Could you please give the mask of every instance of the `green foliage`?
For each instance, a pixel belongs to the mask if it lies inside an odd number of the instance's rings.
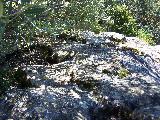
[[[143,29],[139,29],[138,32],[138,36],[140,39],[144,39],[143,40],[151,45],[155,45],[155,40],[152,38],[154,38],[153,35]]]
[[[102,28],[101,27],[98,23],[98,20],[100,15],[102,11],[102,7],[103,7],[100,0],[93,0],[83,1],[79,0],[78,3],[76,0],[72,0],[71,2],[66,9],[65,15],[67,15],[66,18],[66,22],[70,22],[68,23],[70,27],[70,28],[74,30],[74,31],[79,30],[89,30],[93,31],[97,33],[101,31]]]
[[[140,27],[146,31],[146,30],[153,35],[155,39],[158,39],[155,41],[157,44],[160,37],[160,1],[158,0],[127,0],[123,1],[113,0],[106,0],[107,2],[109,1],[113,1],[110,4],[112,3],[112,5],[115,4],[119,4],[128,6],[128,8],[132,13],[132,14],[137,21]],[[119,2],[114,2],[117,1]]]
[[[0,49],[1,51],[1,53],[7,53],[12,51],[15,49],[20,48],[29,44],[34,41],[34,37],[42,34],[48,30],[44,29],[47,28],[49,26],[46,22],[39,20],[41,19],[41,15],[43,15],[44,10],[47,9],[46,6],[42,5],[34,4],[18,4],[18,8],[11,5],[9,5],[13,3],[11,2],[9,2],[9,3],[5,5],[5,18],[9,19],[7,20],[9,21],[5,22],[5,31],[1,28],[0,30],[2,31],[1,34],[1,39],[4,39],[2,40],[1,41],[1,45],[4,47]]]
[[[119,79],[120,77],[121,79],[127,77],[129,75],[129,71],[127,69],[123,68],[121,68],[118,72]]]
[[[108,29],[110,31],[114,31],[116,32],[125,34],[131,36],[135,36],[136,34],[137,28],[136,24],[136,20],[133,17],[131,13],[128,9],[127,6],[123,5],[114,5],[114,7],[113,5],[111,9],[109,6],[109,9],[108,7],[106,11],[107,17],[108,15],[110,19],[109,20],[106,24],[106,29]]]
[[[104,14],[104,5],[102,0],[92,0],[86,1],[78,0],[80,1],[73,0],[67,3],[60,1],[40,0],[42,1],[32,1],[33,5],[30,1],[23,0],[21,4],[17,4],[18,8],[11,5],[12,2],[10,2],[5,5],[5,12],[8,17],[10,21],[7,24],[5,33],[7,33],[6,36],[10,36],[10,38],[5,38],[7,43],[11,44],[11,42],[8,42],[9,39],[13,39],[12,40],[12,45],[5,45],[12,49],[13,46],[20,47],[25,46],[33,42],[35,37],[43,37],[45,40],[49,36],[53,37],[57,34],[64,32],[69,32],[72,34],[78,33],[79,31],[88,30],[94,31],[96,33],[107,30],[109,31],[113,31],[125,34],[131,36],[135,36],[139,35],[136,21],[126,5],[121,5],[116,2],[111,1],[110,4],[107,0],[105,1],[112,6],[108,6]],[[100,20],[103,19],[103,16],[110,18],[111,19],[104,24],[100,24]],[[9,30],[12,30],[12,32],[8,33]],[[143,36],[145,35],[140,35]]]
[[[23,0],[21,4],[19,4],[15,2],[16,6],[13,6],[11,1],[7,2],[7,4],[5,4],[5,15],[9,20],[7,24],[6,22],[5,33],[3,43],[2,45],[5,46],[3,51],[9,52],[13,50],[13,49],[20,48],[26,46],[27,46],[33,42],[38,42],[40,41],[35,41],[37,37],[45,39],[49,37],[49,36],[54,37],[58,34],[59,34],[65,31],[69,32],[72,34],[78,33],[79,30],[89,30],[94,31],[98,34],[102,29],[98,23],[99,15],[101,11],[101,5],[99,0],[79,1],[72,0],[67,6],[65,2],[59,1],[54,1],[46,0],[36,1],[32,1],[33,3],[32,5],[30,1]],[[53,39],[50,41],[53,42]],[[1,33],[3,34],[3,30]]]
[[[135,19],[133,14],[132,13],[126,5],[122,5],[117,3],[118,4],[113,4],[109,3],[112,4],[108,7],[107,8],[105,12],[106,12],[106,16],[108,17],[107,20],[103,21],[103,27],[105,27],[107,31],[112,31],[127,35],[128,36],[137,36],[148,43],[152,45],[155,44],[155,40],[153,39],[153,35],[141,27],[142,28],[138,28],[138,24],[136,19]]]

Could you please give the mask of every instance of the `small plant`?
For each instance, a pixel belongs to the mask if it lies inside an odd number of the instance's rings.
[[[120,79],[127,77],[129,75],[129,71],[127,69],[123,68],[122,68],[118,71],[118,75]]]

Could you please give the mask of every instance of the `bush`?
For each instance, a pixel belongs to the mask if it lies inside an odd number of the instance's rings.
[[[98,24],[98,20],[100,16],[101,12],[102,14],[103,5],[101,1],[102,0],[92,0],[84,1],[80,0],[78,1],[76,0],[72,0],[69,5],[66,9],[66,13],[64,14],[68,15],[66,17],[66,22],[68,22],[70,26],[69,28],[71,28],[71,29],[76,31],[76,30],[80,31],[79,30],[83,31],[84,30],[88,30],[92,31],[96,33],[100,33],[98,32],[102,31],[102,27]]]
[[[98,24],[99,15],[100,15],[102,11],[103,5],[100,0],[90,0],[86,1],[78,0],[73,0],[69,2],[65,2],[61,0],[59,1],[42,0],[35,3],[26,2],[22,1],[21,3],[16,3],[16,6],[12,6],[12,1],[7,1],[9,2],[4,1],[4,16],[9,20],[6,24],[5,31],[4,31],[3,41],[6,41],[2,44],[4,47],[5,51],[9,52],[16,48],[20,48],[24,46],[27,46],[33,42],[39,42],[39,40],[37,41],[33,38],[44,38],[42,39],[50,38],[50,36],[52,36],[49,42],[53,42],[54,38],[58,34],[60,34],[64,32],[69,32],[72,34],[77,33],[82,30],[90,30],[95,32],[98,33],[102,31],[102,27]],[[2,33],[3,35],[3,32],[0,31]],[[2,30],[1,27],[0,30]]]
[[[144,39],[143,40],[151,45],[155,45],[156,41],[154,40],[154,36],[148,32],[143,29],[139,29],[138,32],[138,36],[140,39]]]
[[[123,5],[114,5],[111,9],[110,7],[106,9],[106,16],[107,14],[108,18],[110,18],[106,23],[106,27],[107,31],[112,31],[120,33],[131,36],[135,36],[136,34],[137,28],[136,24],[136,20],[133,17],[131,13],[128,9],[127,6]]]
[[[101,22],[100,20],[101,26],[105,27],[106,31],[111,31],[116,32],[127,35],[128,36],[133,36],[138,37],[142,39],[148,43],[152,45],[156,43],[154,42],[153,38],[153,35],[146,31],[142,28],[140,28],[139,29],[138,24],[136,20],[132,14],[131,11],[129,11],[128,7],[125,5],[115,4],[113,5],[112,5],[108,7],[107,8],[105,12],[106,13],[106,17],[109,17],[105,20],[101,20]]]

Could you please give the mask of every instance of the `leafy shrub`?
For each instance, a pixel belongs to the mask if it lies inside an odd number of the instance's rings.
[[[154,40],[154,36],[148,32],[143,29],[139,29],[138,32],[138,36],[140,39],[144,39],[143,40],[151,45],[155,45],[156,41]]]
[[[114,31],[116,32],[125,34],[131,36],[135,36],[136,34],[137,28],[136,24],[136,20],[133,17],[131,13],[128,9],[127,6],[123,5],[115,5],[111,8],[109,8],[111,7],[107,8],[106,13],[107,17],[108,15],[110,19],[109,20],[106,24],[106,29],[108,29],[110,31]]]
[[[116,5],[122,6],[123,5],[127,6],[127,9],[132,12],[131,14],[136,20],[139,27],[146,30],[153,35],[156,43],[158,43],[159,38],[160,34],[159,35],[160,24],[159,17],[160,19],[159,15],[160,11],[159,1],[155,0],[150,1],[146,0],[104,0],[105,2],[105,6],[110,9]],[[147,30],[146,28],[147,26]]]
[[[127,35],[128,36],[134,36],[138,37],[142,39],[148,43],[152,45],[155,43],[153,39],[153,35],[146,31],[142,28],[140,28],[139,29],[138,24],[136,20],[132,14],[132,12],[128,9],[129,8],[125,5],[116,4],[108,7],[107,6],[106,12],[105,10],[106,14],[106,17],[108,17],[107,20],[101,21],[102,24],[101,25],[108,31],[112,31]]]
[[[10,52],[14,49],[20,48],[24,46],[28,46],[30,44],[34,42],[38,42],[40,41],[34,38],[41,38],[45,39],[51,37],[50,42],[54,42],[53,41],[57,34],[60,34],[67,31],[68,32],[73,33],[73,34],[78,32],[81,30],[90,30],[95,32],[98,33],[103,30],[102,29],[102,28],[98,23],[99,16],[101,11],[102,11],[102,7],[101,0],[92,0],[86,1],[78,0],[80,1],[73,0],[68,2],[68,4],[65,2],[61,0],[59,1],[55,1],[45,0],[34,2],[24,0],[19,3],[15,1],[13,2],[17,5],[15,6],[12,5],[12,1],[5,2],[7,1],[2,2],[4,3],[4,15],[9,20],[6,24],[6,25],[3,38],[4,43],[1,45],[3,45],[5,50],[2,51]],[[0,30],[2,30],[1,27]]]
[[[70,26],[71,29],[76,31],[77,30],[89,30],[93,31],[97,33],[101,31],[102,27],[98,24],[98,20],[100,15],[102,11],[103,6],[101,0],[90,0],[86,1],[78,0],[80,1],[74,0],[72,0],[69,5],[66,9],[66,10],[65,14],[67,15],[66,18],[66,22],[68,22]]]

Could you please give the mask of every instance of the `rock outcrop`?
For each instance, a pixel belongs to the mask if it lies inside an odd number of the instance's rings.
[[[14,87],[7,91],[6,96],[0,100],[0,119],[33,119],[56,120],[96,120],[138,120],[142,119],[143,120],[160,119],[160,50],[160,46],[150,46],[137,38],[131,37],[126,37],[120,34],[112,32],[108,32],[97,34],[90,32],[82,32],[81,36],[86,39],[86,44],[77,43],[69,44],[60,44],[56,50],[59,52],[73,52],[74,54],[73,58],[56,64],[48,65],[24,65],[23,68],[27,73],[27,77],[39,88],[33,88],[21,89]]]

